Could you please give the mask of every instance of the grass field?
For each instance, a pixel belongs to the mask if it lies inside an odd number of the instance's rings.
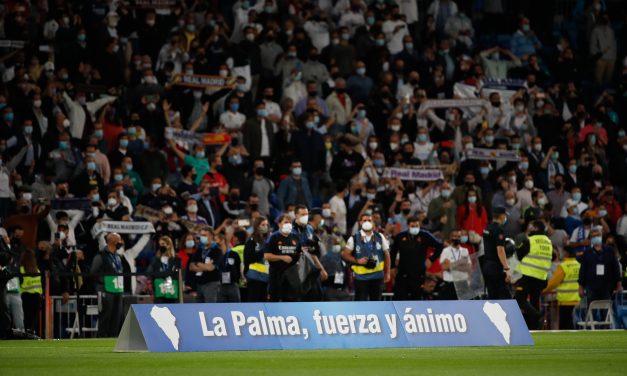
[[[115,340],[18,341],[0,341],[0,376],[25,375],[97,375],[118,376],[115,371],[129,372],[125,376],[150,375],[186,376],[195,375],[297,375],[417,375],[468,375],[472,374],[489,375],[627,375],[627,331],[605,332],[533,333],[536,345],[532,347],[438,348],[355,350],[218,352],[212,353],[112,353]]]

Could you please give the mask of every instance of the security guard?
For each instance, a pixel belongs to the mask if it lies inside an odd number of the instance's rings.
[[[529,237],[517,251],[517,255],[520,262],[515,269],[523,275],[516,284],[515,289],[515,297],[526,320],[529,329],[532,330],[538,329],[539,321],[542,316],[539,310],[539,300],[541,293],[547,284],[548,273],[551,269],[551,263],[553,251],[553,246],[551,240],[546,236],[544,223],[539,219],[531,223],[533,227]]]
[[[297,204],[294,211],[295,217],[292,228],[292,233],[298,237],[301,248],[303,252],[308,252],[317,268],[320,272],[320,278],[316,275],[312,275],[311,288],[303,296],[304,301],[322,301],[322,290],[320,280],[321,278],[326,280],[328,276],[324,270],[319,260],[321,256],[319,239],[313,227],[309,222],[309,212],[306,206]]]
[[[100,312],[98,326],[98,337],[116,337],[118,334],[123,313],[122,298],[124,290],[124,280],[122,276],[114,275],[123,272],[121,257],[117,254],[117,250],[122,248],[124,245],[119,234],[115,233],[110,233],[105,237],[106,243],[105,248],[94,257],[91,269],[92,273],[100,273],[106,275],[97,277],[97,288],[99,299]]]
[[[346,261],[352,264],[355,282],[355,301],[377,301],[381,300],[384,286],[390,279],[390,263],[389,244],[386,238],[381,234],[374,231],[374,225],[371,216],[367,214],[362,214],[359,219],[361,230],[349,238],[342,253],[342,258]]]
[[[578,292],[578,278],[581,265],[576,258],[576,251],[574,247],[565,247],[566,254],[564,259],[558,267],[542,293],[548,293],[556,289],[557,295],[559,318],[559,329],[574,329],[572,318],[572,313],[575,306],[579,303],[580,299]]]
[[[505,248],[505,238],[502,226],[507,222],[507,213],[504,207],[500,206],[493,209],[493,222],[486,227],[483,232],[484,254],[483,259],[483,274],[488,294],[488,299],[511,299],[511,295],[508,286],[511,280],[511,272],[508,263]]]
[[[422,295],[422,286],[427,269],[431,263],[439,258],[443,248],[442,243],[433,236],[430,232],[420,228],[420,220],[416,217],[411,217],[407,219],[408,226],[408,230],[400,233],[396,236],[391,248],[391,260],[393,260],[391,267],[397,270],[394,288],[394,300],[419,300]],[[432,256],[427,259],[427,251],[432,247],[434,251]],[[398,262],[395,261],[398,254]]]

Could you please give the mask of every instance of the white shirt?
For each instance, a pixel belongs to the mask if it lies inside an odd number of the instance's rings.
[[[304,29],[307,33],[311,40],[313,45],[320,51],[329,44],[330,40],[329,31],[329,25],[325,22],[317,22],[312,20],[308,20],[304,25]]]
[[[386,37],[388,50],[389,50],[391,55],[399,54],[403,49],[403,39],[405,35],[409,35],[406,23],[401,20],[386,20],[382,26],[382,30]],[[403,26],[403,28],[395,33],[394,30],[399,26]]]
[[[347,210],[346,205],[344,200],[336,195],[334,195],[329,202],[331,211],[335,214],[334,219],[340,233],[342,234],[346,234],[347,228],[347,224],[346,220]]]
[[[389,242],[384,235],[379,233],[381,237],[382,241],[382,248],[384,252],[388,252],[389,250]],[[364,242],[368,242],[372,240],[372,238],[374,235],[374,230],[368,237],[367,234],[362,230],[360,230],[360,234]],[[354,236],[351,236],[348,240],[345,246],[345,248],[351,251],[355,250],[354,249]]]
[[[351,35],[353,35],[356,29],[360,26],[365,24],[365,20],[363,14],[360,12],[347,11],[349,12],[343,13],[339,21],[339,26],[343,27],[347,27],[349,30]]]
[[[437,159],[437,155],[438,156],[436,151],[434,151],[432,155],[430,154],[433,150],[433,143],[428,141],[421,145],[418,141],[414,143],[414,157],[422,161],[427,161],[430,155],[432,156],[430,157]]]
[[[237,112],[225,111],[220,116],[220,122],[226,129],[231,130],[240,130],[246,120],[246,116],[241,113]]]
[[[280,106],[275,102],[267,100],[264,100],[266,110],[267,110],[268,115],[275,115],[279,117],[282,117],[282,112]]]
[[[450,264],[466,259],[470,265],[469,253],[467,249],[463,247],[454,248],[452,245],[448,247],[444,248],[440,256],[440,263],[442,264],[445,260],[449,260]],[[443,280],[447,282],[460,281],[467,280],[469,276],[467,272],[443,270]]]

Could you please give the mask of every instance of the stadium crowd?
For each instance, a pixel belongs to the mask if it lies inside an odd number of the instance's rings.
[[[26,275],[8,280],[3,292],[13,328],[39,333],[43,291],[63,297],[100,293],[101,301],[100,335],[115,335],[120,327],[123,294],[152,294],[158,302],[175,302],[182,298],[204,302],[344,300],[380,300],[382,291],[393,291],[395,299],[457,299],[459,284],[473,274],[459,262],[488,255],[484,231],[494,221],[502,231],[501,243],[510,258],[539,230],[552,242],[552,272],[544,278],[545,293],[566,282],[571,284],[560,302],[574,307],[581,297],[604,300],[621,289],[627,245],[627,57],[627,19],[621,1],[398,0],[78,1],[7,1],[1,6],[0,43],[0,208],[5,272]],[[496,273],[498,282],[509,291],[514,278],[506,263]],[[301,280],[293,270],[305,268],[308,278]],[[491,267],[484,267],[484,280],[492,282]],[[576,276],[564,260],[577,260]],[[50,279],[32,275],[49,271]]]

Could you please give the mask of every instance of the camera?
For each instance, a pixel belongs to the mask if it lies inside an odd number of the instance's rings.
[[[375,258],[371,257],[370,257],[364,266],[368,269],[374,269],[377,265],[377,261]]]

